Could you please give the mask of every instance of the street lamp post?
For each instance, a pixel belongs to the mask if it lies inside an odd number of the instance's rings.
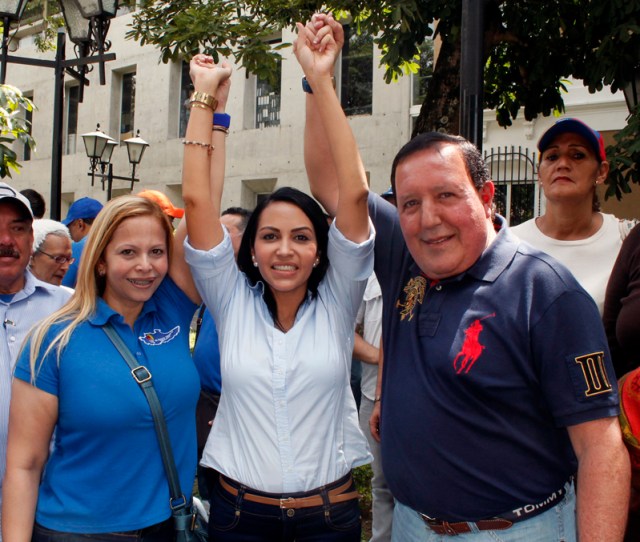
[[[4,85],[6,74],[6,69],[10,27],[11,23],[21,19],[28,0],[0,0],[0,15],[2,18],[3,26],[1,67],[0,68],[0,80]]]
[[[61,216],[62,170],[62,147],[64,92],[64,79],[66,73],[80,82],[79,101],[83,101],[84,86],[89,84],[86,78],[87,65],[99,62],[100,70],[100,84],[105,85],[105,72],[104,63],[115,59],[115,53],[106,53],[110,45],[106,40],[110,19],[114,17],[117,10],[118,0],[59,0],[69,35],[76,48],[77,58],[67,60],[65,55],[66,41],[65,31],[59,28],[55,61],[8,55],[10,25],[21,18],[28,0],[0,0],[0,16],[3,22],[2,50],[0,56],[0,84],[4,84],[6,79],[6,68],[8,63],[54,68],[54,110],[51,169],[51,189],[50,214],[53,219],[59,220]]]
[[[485,0],[463,0],[462,5],[461,38],[460,89],[460,135],[468,139],[481,151],[482,147],[483,102],[484,56],[484,8]]]
[[[82,135],[87,156],[90,161],[90,170],[87,175],[91,176],[92,187],[96,176],[100,177],[103,191],[105,187],[105,180],[107,184],[107,201],[111,200],[113,180],[119,180],[130,181],[132,191],[135,183],[140,181],[135,176],[136,166],[140,164],[144,151],[150,145],[139,136],[139,129],[135,137],[124,140],[127,148],[129,162],[132,167],[130,176],[113,175],[113,165],[111,159],[114,148],[118,145],[115,140],[100,130],[99,123],[95,131]]]

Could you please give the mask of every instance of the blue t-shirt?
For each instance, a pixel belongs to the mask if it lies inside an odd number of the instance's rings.
[[[464,273],[438,282],[429,282],[410,256],[400,230],[396,208],[373,195],[370,199],[370,213],[377,230],[375,269],[384,296],[383,337],[385,361],[383,376],[381,426],[383,468],[390,490],[399,501],[424,514],[450,521],[478,521],[530,504],[538,504],[562,487],[578,465],[565,427],[618,414],[617,392],[607,344],[596,305],[564,266],[514,237],[501,218],[501,231],[475,264]]]
[[[193,360],[200,377],[202,389],[210,393],[219,395],[221,391],[220,353],[219,349],[218,335],[214,320],[209,310],[205,309],[203,313],[200,329],[193,353]]]
[[[62,281],[62,285],[72,288],[75,288],[80,261],[88,236],[86,236],[78,242],[72,242],[72,256],[75,260],[69,267]]]
[[[53,451],[46,465],[39,491],[36,515],[37,522],[50,529],[67,532],[96,533],[136,530],[165,520],[170,516],[168,483],[161,456],[150,408],[145,396],[131,375],[127,365],[101,327],[109,320],[140,363],[149,369],[167,424],[182,490],[186,497],[190,498],[196,467],[195,409],[199,391],[199,379],[189,354],[189,325],[195,306],[170,278],[166,278],[150,300],[146,302],[132,330],[101,298],[95,314],[75,329],[58,362],[56,351],[37,361],[35,386],[58,397],[58,417]],[[15,376],[21,380],[30,381],[28,347],[19,358]],[[41,353],[64,325],[59,323],[48,332]]]

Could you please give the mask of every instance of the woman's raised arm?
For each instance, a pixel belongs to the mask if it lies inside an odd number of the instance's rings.
[[[299,23],[297,23],[298,36],[294,46],[294,51],[313,93],[312,97],[308,98],[313,100],[318,113],[319,122],[322,122],[329,146],[331,161],[334,165],[338,184],[338,199],[336,209],[336,225],[347,238],[355,242],[362,242],[368,238],[369,230],[367,198],[368,188],[365,172],[353,133],[335,92],[331,76],[336,58],[340,50],[331,24],[326,24],[315,32]]]
[[[224,170],[224,164],[222,169],[211,164],[214,153],[214,141],[212,129],[212,116],[218,105],[216,95],[221,84],[230,77],[231,69],[225,62],[217,66],[209,55],[198,54],[190,61],[190,74],[195,90],[191,100],[191,111],[184,141],[184,150],[182,184],[186,220],[190,244],[195,248],[207,250],[220,243],[223,237],[223,231],[219,220]]]

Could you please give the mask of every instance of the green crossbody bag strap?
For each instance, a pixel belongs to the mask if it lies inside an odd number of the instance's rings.
[[[153,384],[151,372],[144,366],[140,365],[113,326],[108,322],[102,329],[117,349],[131,370],[132,375],[147,399],[152,414],[163,463],[167,476],[171,495],[170,506],[172,511],[184,509],[187,505],[186,499],[180,488],[180,483],[174,459],[168,431],[160,402]],[[182,526],[176,525],[176,529],[188,528],[188,525]],[[189,521],[190,516],[185,516],[185,524]]]

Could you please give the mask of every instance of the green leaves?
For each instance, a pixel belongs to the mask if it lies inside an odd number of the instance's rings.
[[[25,119],[24,111],[32,111],[34,107],[33,103],[23,95],[19,89],[10,85],[0,85],[0,177],[11,176],[11,171],[19,172],[20,165],[17,161],[17,154],[10,146],[17,141],[35,150],[35,142],[29,133],[30,123]]]
[[[615,196],[618,200],[622,199],[623,194],[631,192],[630,183],[640,184],[640,104],[630,116],[626,127],[614,136],[616,144],[609,146],[606,150],[610,166],[610,171],[606,182],[607,186],[606,199]]]

